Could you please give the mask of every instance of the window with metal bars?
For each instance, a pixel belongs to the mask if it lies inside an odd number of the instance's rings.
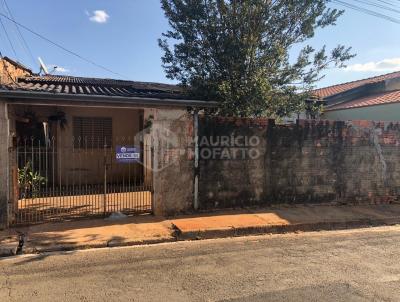
[[[112,142],[112,118],[106,117],[73,117],[73,137],[74,142],[73,143],[75,148],[107,148],[111,148]]]

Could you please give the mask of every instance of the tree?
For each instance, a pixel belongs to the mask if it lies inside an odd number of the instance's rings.
[[[215,100],[219,102],[218,114],[233,116],[263,116],[282,117],[302,110],[309,92],[322,77],[321,72],[330,67],[344,67],[346,61],[355,56],[350,53],[351,49],[340,45],[328,53],[325,46],[319,50],[305,44],[307,40],[313,37],[317,29],[334,25],[344,11],[327,8],[327,0],[161,0],[162,7],[169,22],[170,30],[165,32],[158,42],[164,53],[162,58],[163,66],[168,78],[177,80],[195,96],[207,100]],[[297,44],[302,46],[295,61],[289,54]]]

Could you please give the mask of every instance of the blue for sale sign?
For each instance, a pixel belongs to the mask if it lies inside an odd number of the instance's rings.
[[[118,163],[135,163],[140,161],[140,149],[136,147],[128,146],[116,146],[116,159]]]

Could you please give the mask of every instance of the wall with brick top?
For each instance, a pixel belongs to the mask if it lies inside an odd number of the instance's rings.
[[[192,116],[185,110],[179,109],[173,110],[151,109],[145,109],[145,120],[151,118],[152,122],[151,129],[146,139],[154,148],[154,162],[152,166],[154,187],[154,213],[157,215],[165,215],[169,216],[187,212],[193,209],[194,156],[193,123]]]
[[[372,203],[391,202],[398,199],[400,191],[400,124],[363,121],[342,122],[324,121],[300,121],[296,124],[288,125],[276,125],[273,120],[254,120],[227,118],[201,119],[200,134],[206,145],[201,146],[200,175],[200,201],[202,208],[229,207],[255,205],[267,205],[281,203],[319,203],[323,202],[364,203]],[[226,154],[233,154],[238,147],[230,145],[217,151],[215,158],[208,158],[210,152],[203,150],[219,148],[218,144],[208,147],[206,143],[214,138],[214,143],[218,143],[217,137],[258,137],[259,144],[255,146],[247,146],[246,149],[258,149],[258,157],[233,158]],[[226,156],[218,156],[222,151]]]

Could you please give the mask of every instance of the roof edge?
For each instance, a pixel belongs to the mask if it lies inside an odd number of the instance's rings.
[[[29,68],[25,66],[21,63],[6,56],[4,56],[3,59],[7,61],[11,64],[20,68],[21,69],[22,69],[28,72],[32,75],[33,75],[33,71]]]
[[[363,108],[372,107],[382,106],[394,104],[400,103],[400,99],[399,101],[397,101],[389,103],[374,104],[368,105],[364,105],[355,107],[345,108],[336,108],[338,109],[333,108],[331,109],[327,108],[324,112],[329,112],[345,110],[350,110]]]
[[[372,80],[380,77],[393,75],[394,74],[399,73],[399,78],[400,76],[400,70],[392,72],[381,74],[376,76],[365,78],[357,80],[351,81],[346,82],[328,86],[323,87],[316,89],[313,90],[312,93],[315,96],[320,99],[324,99],[335,96],[339,94],[344,92],[344,91],[333,94],[328,96],[324,98],[320,98],[315,92],[326,89],[332,88],[355,83],[359,82]],[[375,83],[378,83],[386,81],[388,79],[383,79]],[[360,87],[371,83],[365,83],[358,87]]]
[[[78,94],[74,95],[62,93],[30,92],[24,91],[16,91],[0,89],[0,97],[11,99],[39,100],[48,101],[54,100],[61,101],[84,101],[96,103],[100,102],[114,104],[128,104],[137,105],[160,106],[167,106],[188,107],[192,106],[197,107],[212,108],[217,107],[218,103],[213,101],[206,101],[198,100],[158,98],[134,97],[109,96],[95,95],[86,95]]]
[[[48,83],[57,84],[94,85],[98,84],[110,86],[116,86],[114,85],[123,86],[155,86],[155,89],[163,90],[167,90],[181,92],[184,88],[178,84],[173,84],[157,82],[149,82],[129,80],[117,79],[111,78],[91,77],[87,77],[68,75],[57,75],[50,74],[41,76],[34,75],[18,79],[20,82],[29,83]],[[96,83],[87,83],[83,81],[93,81]],[[82,80],[82,82],[79,81]]]

